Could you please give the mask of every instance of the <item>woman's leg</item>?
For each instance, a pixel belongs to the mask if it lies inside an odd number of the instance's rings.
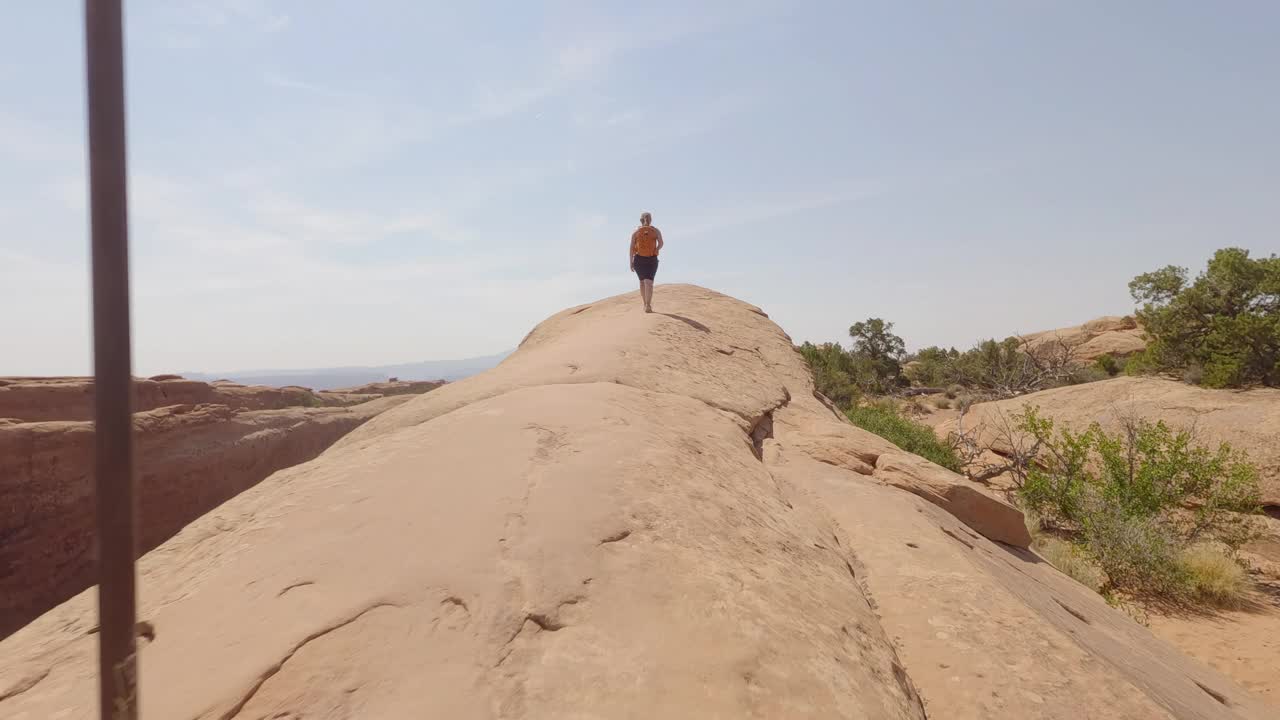
[[[644,299],[646,308],[651,309],[652,307],[653,290],[654,280],[644,280]]]

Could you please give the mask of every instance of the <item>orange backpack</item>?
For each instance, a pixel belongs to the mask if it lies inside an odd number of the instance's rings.
[[[637,255],[653,257],[657,255],[657,241],[659,234],[656,228],[652,226],[641,226],[635,232],[632,237],[633,253]]]

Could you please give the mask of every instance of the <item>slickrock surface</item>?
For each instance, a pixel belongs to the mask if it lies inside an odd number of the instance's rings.
[[[757,309],[700,287],[658,286],[652,316],[632,294],[565,311],[542,323],[499,368],[421,396],[368,422],[310,463],[279,472],[192,524],[142,559],[142,616],[155,630],[140,650],[143,716],[180,719],[317,718],[1265,718],[1269,711],[1218,673],[1185,657],[1026,551],[1017,511],[947,471],[923,463],[842,421],[817,395],[791,340]],[[0,644],[0,716],[17,720],[91,717],[96,688],[91,590],[62,605]]]
[[[1118,358],[1129,356],[1145,349],[1147,342],[1143,333],[1135,318],[1128,316],[1107,316],[1092,320],[1081,325],[1034,333],[1024,337],[1028,345],[1033,348],[1047,343],[1060,342],[1074,349],[1074,358],[1080,363],[1090,363],[1106,353]]]

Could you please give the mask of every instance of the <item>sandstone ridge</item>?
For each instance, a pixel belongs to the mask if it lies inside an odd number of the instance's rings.
[[[412,400],[371,420],[310,463],[281,471],[203,517],[142,559],[142,617],[153,630],[141,648],[143,716],[224,720],[266,717],[451,718],[1265,718],[1268,710],[1225,678],[1183,656],[1021,547],[1028,540],[1017,511],[979,488],[846,423],[817,394],[789,338],[757,308],[695,286],[659,286],[653,315],[642,314],[635,293],[564,311],[539,325],[500,367]],[[0,644],[0,716],[8,718],[91,717],[96,688],[91,590],[53,610]]]
[[[1105,354],[1118,358],[1127,357],[1145,349],[1147,342],[1144,332],[1133,316],[1104,316],[1076,326],[1033,333],[1023,337],[1028,348],[1034,349],[1050,343],[1061,343],[1072,349],[1074,361],[1084,364],[1090,363]]]

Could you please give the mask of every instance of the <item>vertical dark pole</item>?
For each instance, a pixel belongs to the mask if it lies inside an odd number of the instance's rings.
[[[85,18],[88,106],[89,187],[91,212],[96,443],[96,511],[99,570],[99,648],[100,712],[103,720],[134,720],[137,716],[137,678],[135,632],[135,549],[132,414],[132,387],[127,220],[123,32],[121,0],[85,0]]]

